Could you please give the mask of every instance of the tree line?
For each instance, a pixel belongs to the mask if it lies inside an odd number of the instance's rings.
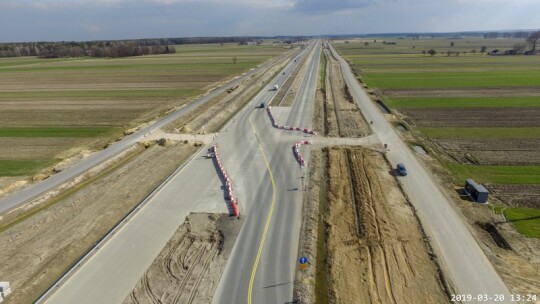
[[[142,41],[96,41],[94,42],[47,42],[25,43],[12,43],[0,45],[0,57],[36,56],[40,58],[53,58],[76,57],[88,56],[93,57],[108,57],[113,58],[157,54],[176,53],[174,46],[155,44]]]
[[[515,32],[488,32],[484,33],[483,37],[486,39],[507,38],[525,38],[525,39],[529,37],[531,33],[530,32],[522,31],[519,31]]]
[[[112,57],[110,58],[158,54],[176,53],[175,48],[170,45],[181,44],[225,43],[244,43],[248,41],[253,41],[255,37],[187,37],[185,38],[166,38],[150,39],[120,40],[116,41],[112,40],[79,42],[74,41],[68,42],[33,42],[11,43],[0,43],[0,57],[37,56],[41,58],[52,58],[75,57],[87,56],[96,57]]]

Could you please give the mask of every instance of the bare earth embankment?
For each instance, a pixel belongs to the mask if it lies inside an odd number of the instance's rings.
[[[190,214],[185,221],[178,229],[124,302],[124,304],[147,303],[183,303],[187,304],[200,303],[210,303],[223,271],[237,235],[241,226],[241,221],[224,214],[202,214]]]
[[[317,182],[310,184],[307,204],[314,202],[310,207],[304,223],[306,240],[300,250],[316,260],[310,267],[317,267],[315,271],[309,269],[302,278],[299,290],[303,291],[303,300],[308,303],[449,303],[437,266],[418,220],[412,208],[403,195],[384,157],[378,152],[354,148],[331,148],[323,150],[322,155],[315,153],[313,158],[321,161],[311,163],[310,172]]]

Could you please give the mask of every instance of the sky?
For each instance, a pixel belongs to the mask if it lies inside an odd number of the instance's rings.
[[[70,41],[172,37],[215,36],[252,36],[307,35],[386,33],[407,32],[443,32],[499,30],[540,29],[540,0],[128,0],[0,0],[0,42],[43,41]]]

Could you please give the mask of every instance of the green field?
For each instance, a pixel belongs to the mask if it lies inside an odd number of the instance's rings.
[[[528,138],[540,138],[540,128],[419,128],[422,134],[431,138],[440,138],[463,139],[487,138],[496,139],[496,138],[507,139],[522,139],[526,140]]]
[[[468,178],[472,178],[476,181],[480,181],[484,183],[501,184],[540,184],[540,166],[505,166],[501,165],[495,166],[471,165],[465,165],[453,163],[446,163],[444,166],[459,180],[464,180]]]
[[[361,78],[371,87],[387,89],[412,88],[454,88],[458,87],[463,88],[503,87],[537,86],[540,82],[540,70],[524,72],[520,71],[504,72],[493,71],[485,72],[449,72],[445,71],[433,72],[397,73],[383,73],[369,74]]]
[[[22,176],[34,174],[38,170],[44,167],[52,164],[55,160],[20,160],[16,161],[12,160],[4,160],[0,159],[0,176]]]
[[[477,108],[490,107],[504,107],[508,108],[513,107],[540,107],[540,97],[460,97],[417,97],[415,98],[390,98],[385,101],[387,105],[394,108],[450,108],[457,107],[464,108],[473,107]]]
[[[52,164],[47,159],[43,160],[43,150],[48,157],[59,155],[79,144],[86,149],[101,148],[105,142],[116,139],[123,130],[154,119],[170,109],[180,106],[223,81],[245,72],[270,59],[289,50],[282,45],[242,46],[234,44],[175,45],[177,53],[123,58],[89,58],[39,59],[34,57],[0,58],[0,159],[1,163],[0,176],[26,175],[35,173],[45,165]],[[24,159],[16,159],[18,154],[10,144],[13,138],[18,138],[17,142],[24,153]],[[67,140],[57,140],[47,148],[41,138],[63,138]],[[32,149],[33,145],[39,145],[39,149]]]
[[[507,208],[495,207],[495,212],[504,214],[507,220],[511,222],[519,232],[529,237],[536,238],[540,238],[540,210],[531,208]]]
[[[411,120],[413,129],[419,126],[420,135],[432,139],[435,150],[442,154],[453,152],[459,155],[474,154],[475,142],[504,140],[516,142],[540,138],[540,129],[534,119],[540,105],[540,56],[491,56],[480,53],[481,47],[486,46],[487,50],[508,50],[518,43],[524,43],[524,39],[489,39],[464,37],[460,39],[434,39],[423,37],[418,40],[410,38],[403,39],[391,38],[359,39],[333,42],[334,46],[349,62],[358,79],[367,85],[389,107],[397,110]],[[540,164],[524,165],[474,165],[442,159],[444,167],[460,182],[469,177],[483,184],[519,185],[540,184]],[[537,235],[540,217],[534,217],[513,222],[518,231],[526,235]],[[539,149],[531,150],[501,151],[499,146],[492,151],[499,157],[507,152],[509,164],[525,152],[534,157]],[[461,114],[450,122],[453,127],[436,127],[432,117],[448,117],[457,113]],[[470,117],[479,117],[478,122],[486,122],[487,128],[478,123],[476,127],[464,127],[473,122]],[[459,140],[460,146],[448,146],[448,140]],[[433,56],[421,53],[433,48],[437,53]],[[489,153],[490,146],[486,144],[481,153]],[[459,117],[463,117],[463,127],[460,127]],[[520,120],[522,113],[531,114]],[[396,44],[382,44],[383,40]],[[512,219],[512,211],[506,216]]]
[[[109,128],[91,127],[93,128],[66,127],[51,127],[31,128],[0,128],[0,137],[92,137],[101,136],[113,133],[116,129]]]

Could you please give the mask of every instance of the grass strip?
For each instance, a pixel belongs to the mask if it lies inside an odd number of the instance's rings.
[[[540,138],[540,128],[514,128],[500,127],[490,128],[462,127],[454,128],[450,127],[448,128],[419,128],[420,132],[426,136],[432,138],[451,138],[455,139],[486,138],[503,139],[512,138],[519,139],[536,138]]]
[[[468,178],[473,178],[475,181],[483,183],[502,184],[540,184],[540,166],[524,166],[492,165],[466,165],[450,163],[445,163],[444,165],[454,176],[463,181]]]
[[[40,169],[50,165],[57,160],[4,160],[0,159],[0,176],[25,176],[32,175]]]
[[[506,208],[504,212],[505,217],[511,222],[520,233],[529,237],[536,238],[540,238],[540,210],[531,208]]]
[[[507,108],[512,107],[540,107],[540,97],[489,97],[467,98],[457,98],[425,97],[421,98],[395,98],[386,100],[387,104],[392,107],[399,108],[478,108],[501,107]]]
[[[0,137],[69,137],[73,138],[74,137],[78,138],[83,137],[95,137],[114,133],[115,128],[105,127],[89,127],[87,128],[75,127],[11,127],[9,128],[0,128]]]

